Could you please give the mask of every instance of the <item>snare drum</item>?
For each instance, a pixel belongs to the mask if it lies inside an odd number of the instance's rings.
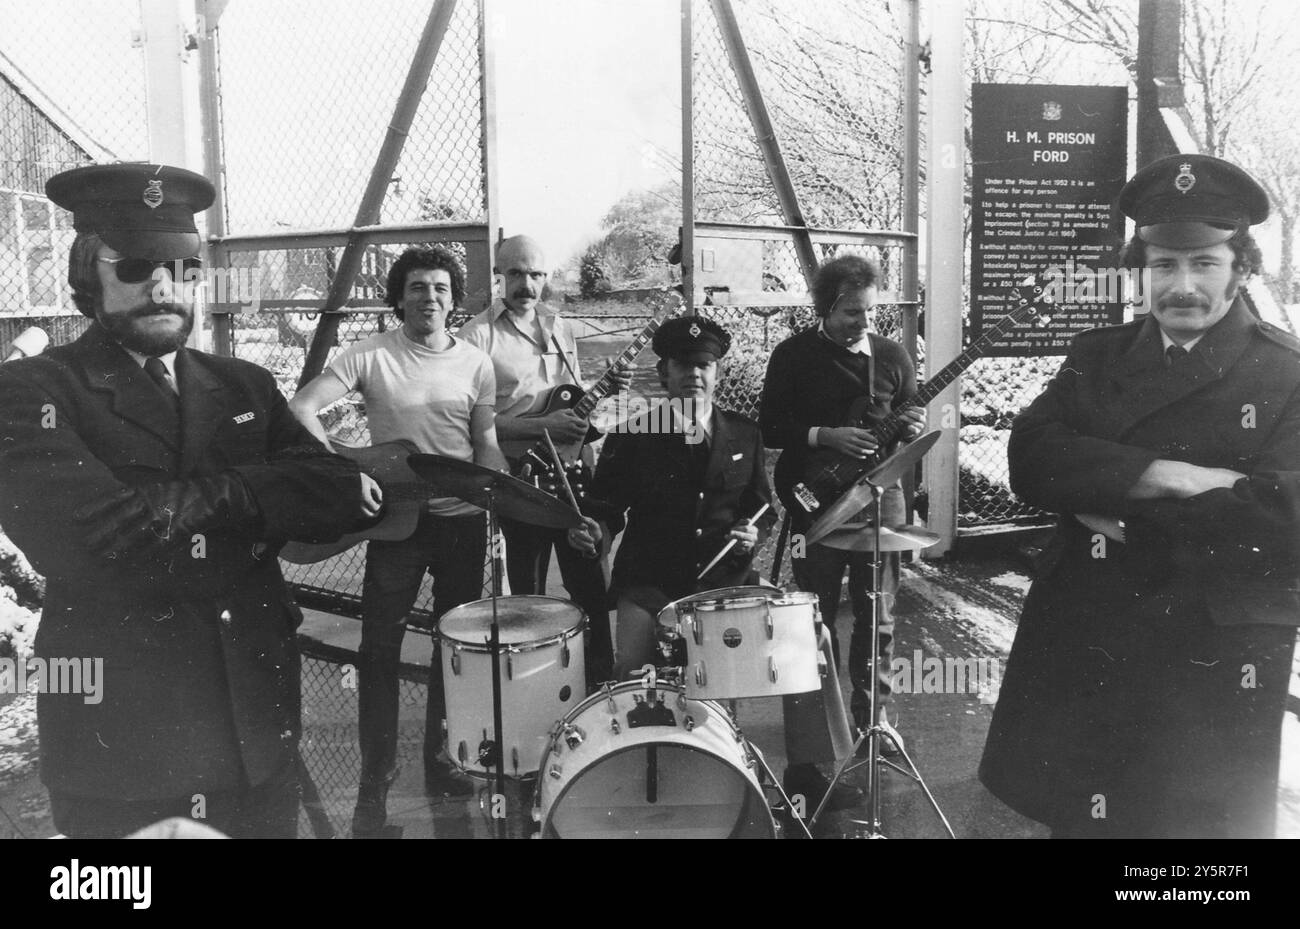
[[[607,686],[554,725],[539,774],[533,812],[542,838],[776,838],[775,824],[754,770],[755,761],[748,743],[718,703],[689,700],[679,685],[659,681],[653,688],[638,680]]]
[[[820,615],[816,595],[799,591],[789,593],[760,587],[738,587],[706,592],[671,603],[660,613],[660,623],[671,622],[674,616],[686,650],[685,681],[686,695],[693,699],[732,699],[805,693],[820,689],[822,676],[819,661]]]
[[[496,606],[501,647],[501,677],[505,773],[518,777],[536,772],[553,722],[577,705],[586,694],[583,631],[587,620],[583,612],[569,601],[543,596],[497,597]],[[446,703],[448,754],[457,767],[471,775],[487,775],[492,771],[479,760],[480,745],[491,738],[493,727],[492,658],[488,644],[493,614],[492,599],[471,602],[448,611],[438,623]]]

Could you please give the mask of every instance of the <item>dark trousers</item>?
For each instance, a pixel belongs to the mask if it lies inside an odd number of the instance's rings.
[[[233,790],[200,792],[180,797],[130,801],[76,796],[52,790],[50,794],[52,817],[57,830],[70,838],[121,838],[147,826],[172,817],[191,818],[233,838],[296,838],[300,796],[297,764],[294,758],[263,784]]]
[[[362,598],[363,622],[359,657],[359,738],[362,764],[361,783],[363,789],[389,784],[396,773],[400,653],[408,619],[427,570],[433,577],[434,613],[437,619],[457,605],[482,598],[486,545],[486,514],[479,513],[465,516],[442,517],[423,515],[412,537],[398,542],[371,541],[368,548]],[[438,641],[435,635],[428,689],[424,758],[426,770],[442,749],[445,698]]]
[[[564,584],[570,598],[587,615],[589,632],[585,651],[588,688],[613,678],[613,651],[608,612],[608,593],[600,559],[585,557],[567,544],[565,531],[534,526],[502,518],[500,524],[507,545],[507,573],[512,594],[545,594],[552,546],[555,550]]]
[[[844,571],[848,569],[850,601],[853,615],[853,626],[850,641],[848,668],[852,686],[851,709],[857,725],[868,724],[869,690],[872,680],[870,665],[871,592],[873,588],[872,554],[838,550],[815,544],[807,547],[805,557],[791,559],[794,579],[800,588],[817,595],[822,620],[830,628],[837,668],[841,666],[839,638],[835,633]],[[900,578],[900,557],[895,553],[886,553],[882,567],[882,587],[876,678],[879,689],[879,706],[886,706],[891,695],[891,668],[894,641],[892,609]]]

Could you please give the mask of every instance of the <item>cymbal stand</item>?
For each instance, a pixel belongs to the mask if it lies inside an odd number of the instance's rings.
[[[495,769],[495,784],[497,797],[505,797],[504,770],[503,705],[500,662],[501,649],[497,607],[497,602],[502,590],[502,573],[501,558],[498,548],[498,526],[494,493],[490,487],[487,491],[492,574],[492,620],[487,643],[492,656],[493,740],[487,752]],[[498,816],[496,820],[496,838],[507,839],[507,825],[505,816]],[[484,747],[480,746],[480,756],[484,755]],[[489,809],[493,809],[495,804],[489,803]]]
[[[835,786],[849,773],[863,766],[867,766],[868,819],[852,821],[860,827],[857,838],[887,839],[881,828],[881,768],[886,765],[909,777],[919,785],[950,838],[956,838],[953,829],[905,748],[899,734],[886,722],[878,722],[878,633],[884,597],[889,595],[884,591],[883,577],[884,555],[881,551],[881,505],[884,487],[870,481],[863,481],[870,487],[872,496],[872,591],[868,593],[871,602],[870,661],[871,683],[868,708],[870,724],[866,730],[861,730],[846,758],[839,764],[822,799],[808,824],[810,829],[814,827],[828,803]],[[882,757],[879,752],[881,735],[890,737],[908,766],[906,770]],[[853,763],[864,740],[868,746],[867,759]]]

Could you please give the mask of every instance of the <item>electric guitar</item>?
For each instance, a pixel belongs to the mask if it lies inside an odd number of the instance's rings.
[[[666,290],[652,300],[652,318],[589,390],[570,384],[556,386],[548,394],[541,410],[521,415],[522,419],[543,418],[567,408],[588,421],[599,403],[616,390],[615,372],[620,366],[629,367],[651,341],[663,322],[678,312],[683,304],[682,296],[674,290]],[[554,473],[553,459],[543,438],[535,443],[518,458],[514,474],[535,484],[553,495],[559,495],[559,482]],[[587,444],[599,438],[602,434],[594,427],[589,427],[587,434],[579,441],[562,444],[557,442],[556,447],[574,492],[580,497],[590,475],[590,465],[582,461],[582,453]]]
[[[870,431],[878,444],[876,452],[864,458],[858,458],[824,447],[814,450],[805,461],[803,471],[805,479],[795,484],[777,487],[778,494],[787,507],[796,507],[809,514],[815,513],[839,498],[850,484],[882,462],[891,446],[907,431],[901,414],[912,407],[924,408],[976,360],[986,353],[995,341],[1017,324],[1034,316],[1044,325],[1051,321],[1042,312],[1054,303],[1054,294],[1044,276],[1036,276],[1013,289],[1015,298],[1012,310],[920,388],[915,397],[877,423],[868,422],[866,416],[872,403],[869,396],[860,397],[851,404],[845,425]]]

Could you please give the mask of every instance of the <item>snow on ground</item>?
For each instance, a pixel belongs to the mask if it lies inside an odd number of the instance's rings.
[[[1030,578],[1022,574],[1011,572],[1007,572],[988,579],[987,583],[1019,592],[1026,595],[1031,585]]]
[[[911,565],[904,580],[910,592],[930,604],[933,616],[942,615],[949,616],[985,646],[990,653],[1005,658],[1009,653],[1015,633],[1015,621],[995,610],[974,604],[955,593],[926,578],[925,574],[932,570],[924,566]]]
[[[30,774],[37,761],[36,717],[36,694],[28,693],[19,695],[15,699],[0,698],[0,783]]]

